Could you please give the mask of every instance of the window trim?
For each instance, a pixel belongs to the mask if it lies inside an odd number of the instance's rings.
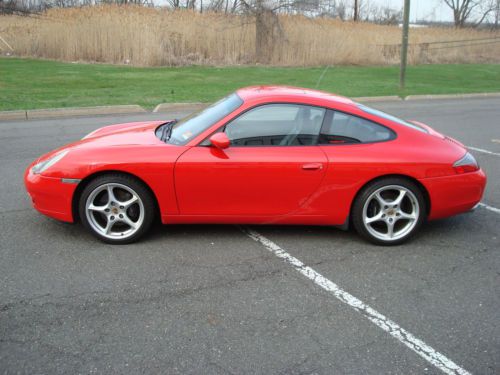
[[[398,135],[396,131],[389,127],[380,123],[356,114],[351,113],[331,108],[327,108],[327,113],[325,114],[323,123],[320,129],[320,133],[318,139],[326,128],[326,124],[325,120],[327,117],[329,112],[331,112],[332,121],[335,113],[338,112],[349,116],[356,117],[382,127],[388,130],[391,135],[391,137],[385,140],[380,140],[367,142],[351,143],[324,144],[317,143],[318,146],[349,146],[369,144],[380,143],[388,142],[397,139]]]
[[[226,118],[243,106],[245,102],[243,98],[240,97],[237,92],[232,92],[224,97],[194,112],[189,114],[183,118],[179,120],[173,125],[174,127],[181,123],[185,118],[191,116],[196,113],[199,115],[206,110],[213,107],[217,104],[221,102],[225,99],[229,99],[231,97],[235,97],[239,99],[239,103],[238,106],[222,117],[217,120],[197,134],[190,139],[188,139],[181,143],[172,143],[168,141],[164,143],[174,146],[185,146],[215,125],[219,122]],[[161,124],[157,129],[161,126]]]
[[[400,118],[396,116],[378,109],[370,107],[366,105],[356,102],[356,106],[364,113],[366,113],[370,115],[379,117],[383,119],[405,127],[425,133],[429,134],[428,130],[416,124],[414,124],[410,121],[405,120]]]
[[[318,140],[324,125],[325,125],[325,120],[327,116],[328,111],[332,109],[324,106],[309,104],[301,102],[279,102],[273,102],[261,103],[246,109],[237,115],[226,122],[222,125],[200,142],[197,146],[210,147],[211,145],[209,142],[210,137],[215,134],[221,131],[224,131],[227,125],[236,120],[241,116],[250,111],[259,107],[263,106],[281,104],[289,105],[306,106],[315,108],[319,108],[325,110],[321,126],[320,127],[320,131],[317,136],[316,143],[309,145],[254,145],[250,146],[240,145],[231,145],[230,148],[237,147],[242,147],[246,148],[257,147],[261,148],[262,147],[306,147],[319,146]]]
[[[211,145],[209,140],[211,136],[219,132],[223,129],[230,123],[249,111],[261,106],[277,104],[285,104],[300,105],[324,109],[325,112],[316,143],[311,145],[298,145],[294,146],[282,145],[254,145],[250,146],[232,145],[230,147],[284,147],[301,147],[324,146],[333,146],[337,147],[350,146],[389,142],[398,139],[398,133],[390,127],[368,118],[352,113],[329,107],[299,102],[292,102],[280,101],[278,102],[274,102],[260,103],[244,110],[232,118],[228,120],[196,145],[195,147],[210,147]],[[327,117],[332,116],[332,121],[335,111],[346,115],[356,117],[375,124],[387,129],[392,135],[389,139],[376,141],[355,143],[323,144],[319,143],[319,138],[326,126],[326,121]]]

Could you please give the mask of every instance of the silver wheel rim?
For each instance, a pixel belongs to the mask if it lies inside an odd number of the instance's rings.
[[[125,239],[135,234],[141,227],[144,221],[144,205],[138,194],[132,189],[125,185],[117,183],[106,183],[95,188],[88,197],[85,204],[86,210],[86,217],[92,229],[102,236],[111,239]]]
[[[388,185],[378,189],[369,196],[363,207],[363,222],[365,227],[370,234],[376,238],[385,241],[394,241],[402,238],[408,235],[416,225],[420,214],[420,210],[417,198],[412,191],[402,186],[396,185]]]

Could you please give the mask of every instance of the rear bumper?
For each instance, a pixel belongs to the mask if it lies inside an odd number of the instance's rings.
[[[426,189],[429,194],[431,209],[429,215],[429,220],[442,218],[469,211],[480,202],[483,195],[487,179],[485,174],[480,168],[478,171],[464,174],[441,177],[420,179],[419,180]]]
[[[24,178],[26,189],[32,201],[33,207],[41,213],[47,216],[66,222],[74,222],[72,210],[72,198],[77,186],[76,184],[63,183],[61,178],[46,177],[39,174],[32,174],[31,167],[26,170]]]

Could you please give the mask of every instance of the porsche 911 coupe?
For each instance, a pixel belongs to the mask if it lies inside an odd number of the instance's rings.
[[[320,91],[282,86],[260,86],[240,89],[210,106],[181,120],[138,122],[113,125],[97,129],[80,140],[48,153],[32,163],[25,172],[25,184],[35,209],[50,217],[68,222],[80,221],[96,237],[108,243],[118,244],[135,242],[149,230],[156,217],[164,224],[214,223],[237,224],[293,224],[354,227],[359,234],[373,243],[385,245],[400,244],[413,236],[425,221],[447,217],[470,210],[481,200],[486,184],[486,176],[463,144],[419,122],[403,120],[355,102],[347,98]]]

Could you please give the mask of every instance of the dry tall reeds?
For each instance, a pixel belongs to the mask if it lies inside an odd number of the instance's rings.
[[[132,6],[108,6],[54,9],[34,17],[0,16],[0,35],[13,47],[15,55],[47,58],[68,61],[123,63],[145,66],[200,64],[223,65],[255,63],[255,21],[252,17],[188,11],[173,11]],[[374,65],[393,64],[398,62],[398,48],[384,45],[399,44],[401,32],[396,26],[383,26],[367,23],[355,23],[323,18],[311,19],[301,16],[283,16],[279,17],[283,32],[279,40],[275,41],[271,56],[267,59],[272,65],[291,66],[312,66],[338,64]],[[500,62],[500,43],[481,44],[473,46],[435,49],[435,45],[411,47],[409,59],[410,63],[453,63]],[[410,30],[410,44],[449,40],[457,40],[500,37],[499,32],[445,28],[420,28]],[[0,45],[0,53],[8,52],[6,45]]]

